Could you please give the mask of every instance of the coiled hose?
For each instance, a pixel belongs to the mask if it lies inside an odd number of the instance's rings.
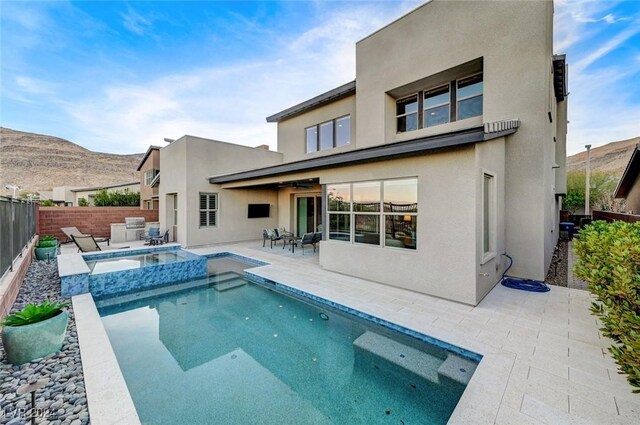
[[[525,279],[506,276],[506,274],[511,267],[512,267],[513,261],[512,257],[511,257],[505,253],[501,255],[506,257],[510,260],[510,264],[504,272],[502,276],[501,281],[502,285],[509,288],[527,291],[532,292],[546,292],[550,291],[549,286],[544,282],[534,280],[530,279]]]

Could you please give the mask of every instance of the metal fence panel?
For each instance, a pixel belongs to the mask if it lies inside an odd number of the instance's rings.
[[[0,276],[4,274],[8,269],[12,269],[13,262],[17,257],[22,255],[25,248],[36,233],[36,211],[37,206],[35,203],[11,199],[11,198],[0,197]]]

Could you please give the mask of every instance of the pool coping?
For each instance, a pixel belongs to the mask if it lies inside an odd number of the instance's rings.
[[[89,292],[71,297],[73,306],[80,350],[89,414],[91,423],[95,425],[136,425],[141,423],[134,404],[118,363],[116,357],[92,296]]]
[[[249,274],[245,271],[248,278],[256,276],[283,288],[315,301],[323,300],[327,305],[345,307],[346,312],[379,324],[385,322],[393,325],[391,328],[415,337],[401,329],[406,329],[442,343],[448,347],[456,347],[466,353],[466,357],[477,355],[482,356],[477,367],[448,421],[447,425],[463,425],[471,423],[493,424],[496,420],[513,366],[516,358],[516,354],[474,341],[469,340],[454,332],[443,333],[434,329],[430,331],[386,316],[382,314],[359,310],[345,306],[339,302],[271,279],[260,275],[260,269],[267,268],[272,264],[230,251],[197,254],[209,258],[225,256],[253,260],[256,264]],[[91,422],[100,425],[130,424],[137,425],[140,421],[134,404],[93,298],[90,292],[72,297],[76,321]],[[439,344],[435,344],[443,348],[448,349]]]

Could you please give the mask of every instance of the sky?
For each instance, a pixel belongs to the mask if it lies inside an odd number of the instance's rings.
[[[114,153],[144,153],[149,145],[164,145],[163,138],[175,139],[187,134],[252,146],[264,144],[276,149],[276,123],[266,123],[265,117],[355,79],[355,42],[423,3],[410,1],[268,1],[264,2],[74,1],[0,1],[0,126],[65,138],[91,150]],[[595,146],[640,135],[640,1],[593,1],[555,0],[554,53],[566,53],[569,66],[569,129],[567,149],[569,154],[584,150],[585,143]]]

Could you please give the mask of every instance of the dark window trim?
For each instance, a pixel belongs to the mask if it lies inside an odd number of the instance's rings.
[[[484,71],[479,72],[476,72],[457,78],[449,82],[449,102],[450,114],[448,123],[459,121],[457,114],[457,82],[477,75],[482,75],[482,81],[484,84]],[[426,92],[446,86],[446,83],[437,85],[418,91],[417,93],[405,96],[395,99],[396,105],[402,101],[412,97],[417,96],[418,107],[417,116],[418,114],[417,130],[428,128],[424,124],[424,100]],[[398,131],[398,118],[410,115],[411,114],[404,114],[398,115],[396,106],[396,134],[406,133],[415,130]],[[482,93],[483,94],[475,96],[484,96],[484,85]]]
[[[328,120],[324,121],[314,125],[304,128],[304,132],[305,148],[307,154],[320,152],[321,150],[320,126],[327,123],[331,122],[333,124],[332,147],[323,150],[334,149],[338,147],[337,144],[337,121],[344,118],[351,117],[351,114],[347,114]],[[307,141],[307,131],[312,128],[316,128],[316,151],[309,151]],[[350,127],[349,132],[350,132],[348,145],[351,144],[351,120],[349,120]]]

